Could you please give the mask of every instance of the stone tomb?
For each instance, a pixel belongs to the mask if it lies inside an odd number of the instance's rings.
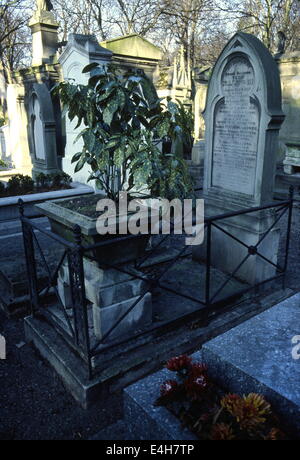
[[[286,118],[280,133],[280,154],[284,156],[283,163],[285,174],[300,174],[300,132],[299,128],[300,122],[300,51],[296,51],[282,55],[278,60],[281,78],[283,101],[283,108],[286,115]]]
[[[276,155],[279,130],[284,118],[281,106],[281,93],[279,73],[275,62],[265,46],[254,36],[239,32],[229,42],[221,54],[216,64],[210,81],[204,115],[206,126],[205,144],[204,195],[207,215],[211,216],[258,206],[272,202],[276,162]],[[219,226],[248,245],[255,246],[275,220],[274,211],[266,211],[233,218],[218,222]],[[248,253],[248,249],[216,228],[212,230],[212,264],[226,273],[232,273]],[[237,277],[251,284],[272,277],[275,273],[275,268],[256,255],[251,255],[236,273]],[[279,232],[275,228],[258,247],[259,252],[276,264],[279,239]],[[194,253],[196,258],[203,258],[203,248],[197,248]]]

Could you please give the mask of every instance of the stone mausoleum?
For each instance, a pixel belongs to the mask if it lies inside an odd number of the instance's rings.
[[[0,105],[5,123],[0,129],[0,156],[9,166],[8,170],[0,171],[0,180],[6,181],[10,177],[17,173],[35,175],[41,172],[48,174],[62,170],[71,175],[75,181],[86,183],[88,175],[86,168],[75,174],[71,159],[81,145],[74,146],[74,140],[79,132],[66,117],[62,118],[60,104],[50,91],[60,81],[72,79],[81,84],[87,83],[90,74],[82,74],[82,69],[90,63],[95,62],[105,65],[112,63],[123,69],[136,67],[144,70],[147,76],[152,79],[157,88],[159,97],[169,97],[180,100],[188,107],[192,107],[191,70],[185,68],[184,49],[181,50],[172,67],[167,69],[167,79],[160,79],[162,70],[160,66],[163,55],[162,50],[137,34],[128,35],[99,43],[95,36],[75,34],[70,34],[67,43],[60,43],[58,36],[59,25],[56,21],[52,11],[42,10],[40,4],[29,23],[32,36],[32,61],[30,67],[15,72],[12,76],[13,83],[7,84],[0,68]]]

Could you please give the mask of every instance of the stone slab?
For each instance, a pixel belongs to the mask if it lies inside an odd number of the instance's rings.
[[[94,193],[94,191],[91,187],[78,183],[73,183],[71,189],[30,194],[26,195],[0,198],[0,222],[8,221],[20,218],[19,217],[19,210],[18,201],[21,197],[24,203],[25,215],[37,215],[38,213],[35,208],[36,203],[42,203],[46,201],[57,199],[80,196]]]
[[[170,379],[170,372],[164,369],[128,387],[124,391],[124,409],[125,423],[132,438],[139,440],[197,440],[196,436],[191,433],[188,429],[182,427],[181,422],[169,411],[165,408],[160,406],[158,407],[154,406],[155,400],[159,397],[160,387],[164,381]],[[198,352],[193,356],[195,360],[201,360],[201,353]]]
[[[95,401],[100,399],[103,395],[104,390],[102,385],[103,381],[103,376],[101,375],[90,381],[87,378],[87,369],[85,368],[82,360],[74,354],[61,337],[51,328],[45,323],[31,317],[27,317],[24,321],[25,335],[27,341],[32,342],[42,355],[50,364],[62,379],[65,385],[72,395],[85,410]]]
[[[300,361],[292,358],[293,347],[292,338],[300,335],[300,293],[296,295],[286,300],[205,344],[203,348],[203,359],[208,365],[213,378],[220,384],[232,392],[245,393],[253,392],[262,393],[271,404],[289,429],[298,436],[300,435]]]

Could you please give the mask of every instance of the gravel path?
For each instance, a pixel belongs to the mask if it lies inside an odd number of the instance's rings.
[[[122,416],[121,407],[121,395],[114,395],[104,401],[101,401],[90,410],[81,409],[72,397],[66,391],[56,374],[44,361],[33,347],[27,344],[20,347],[15,346],[24,343],[23,323],[22,319],[16,320],[7,320],[0,312],[0,333],[6,337],[7,343],[7,360],[0,360],[0,380],[1,384],[0,399],[0,440],[77,440],[89,438],[108,425],[113,423]]]

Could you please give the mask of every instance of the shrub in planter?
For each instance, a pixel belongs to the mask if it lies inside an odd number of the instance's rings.
[[[124,190],[132,194],[136,189],[149,191],[152,197],[183,198],[190,194],[192,189],[192,182],[181,151],[174,149],[167,153],[158,148],[162,138],[171,136],[173,142],[183,142],[183,130],[178,124],[177,105],[168,101],[168,107],[162,106],[152,83],[141,70],[131,70],[124,73],[112,66],[102,68],[96,63],[86,67],[82,72],[94,72],[87,85],[79,85],[68,82],[61,83],[55,88],[71,121],[77,119],[77,127],[84,126],[78,137],[83,139],[83,150],[74,155],[72,161],[76,164],[75,172],[80,171],[86,163],[91,166],[91,174],[89,180],[95,180],[98,187],[110,198],[117,200],[119,191]]]
[[[49,187],[50,183],[50,176],[43,173],[40,173],[36,175],[35,180],[36,185],[38,189],[41,188]]]
[[[49,174],[39,173],[35,178],[36,189],[55,188],[67,187],[71,184],[72,180],[72,179],[69,175],[64,172],[58,172],[60,173],[53,174]]]
[[[72,181],[72,178],[67,174],[63,172],[58,173],[49,175],[49,181],[52,187],[60,187],[69,186]]]
[[[180,419],[182,423],[203,440],[279,440],[286,439],[286,435],[281,431],[278,419],[272,410],[270,405],[262,395],[252,393],[242,396],[234,394],[227,394],[209,378],[209,369],[201,363],[193,363],[190,357],[184,355],[170,359],[165,366],[176,376],[166,381],[161,386],[160,395],[155,405],[164,405]]]
[[[30,176],[26,176],[19,174],[14,176],[8,181],[8,182],[6,191],[8,196],[12,195],[25,194],[32,192],[34,189],[34,182]]]
[[[6,188],[4,184],[2,183],[4,182],[0,182],[0,197],[4,197],[6,194]]]
[[[86,86],[67,82],[60,83],[54,90],[59,96],[65,111],[71,121],[77,119],[77,128],[82,127],[77,139],[82,139],[83,149],[74,155],[72,161],[75,165],[75,172],[80,171],[85,164],[90,166],[90,180],[94,180],[98,189],[117,203],[120,191],[125,191],[132,196],[148,196],[172,199],[189,197],[192,192],[192,181],[182,154],[179,150],[173,149],[170,153],[160,149],[161,139],[171,133],[178,142],[181,138],[182,130],[176,124],[174,113],[161,105],[153,84],[142,71],[136,69],[124,72],[113,66],[101,67],[95,63],[87,66],[82,72],[86,73],[91,72],[91,76]],[[127,244],[114,242],[118,235],[99,235],[96,230],[96,220],[86,223],[94,227],[84,228],[87,220],[77,213],[77,220],[85,236],[84,242],[95,243],[104,238],[109,240],[109,246],[100,249],[96,256],[98,262],[108,260],[115,263],[132,261],[143,253],[148,242],[150,235],[138,235]],[[74,212],[63,209],[63,203],[40,205],[39,207],[50,219],[52,230],[71,240],[73,235],[71,230],[74,226]],[[92,198],[86,198],[91,200],[92,210],[96,208]]]
[[[0,159],[0,168],[7,168],[8,166],[8,162],[7,164],[4,160]]]

